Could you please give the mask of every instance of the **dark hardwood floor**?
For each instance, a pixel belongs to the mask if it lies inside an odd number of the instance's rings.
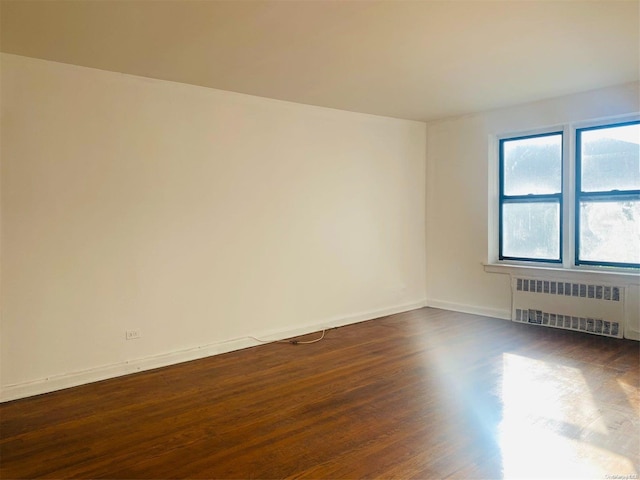
[[[384,478],[603,478],[640,473],[639,343],[426,308],[327,331],[323,341],[306,345],[275,343],[12,402],[0,405],[0,473],[2,478]]]

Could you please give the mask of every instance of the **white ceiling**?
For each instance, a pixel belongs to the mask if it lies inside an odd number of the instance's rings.
[[[82,0],[70,1],[2,0],[0,14],[1,27],[0,48],[5,52],[309,104],[416,120],[432,120],[639,80],[640,66],[640,0],[476,1],[372,1],[322,0],[310,1]]]

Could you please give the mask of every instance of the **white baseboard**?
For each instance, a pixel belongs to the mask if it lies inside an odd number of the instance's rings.
[[[142,371],[149,370],[263,344],[255,338],[267,341],[274,341],[310,333],[330,328],[343,326],[420,308],[426,306],[425,300],[413,303],[395,306],[385,309],[329,318],[320,323],[310,324],[293,329],[272,332],[258,332],[254,335],[218,342],[184,350],[171,352],[139,359],[112,364],[100,367],[58,375],[33,381],[3,386],[0,392],[0,403],[72,387]]]
[[[507,320],[511,320],[511,311],[509,310],[498,309],[482,307],[443,301],[435,299],[428,299],[426,303],[430,307],[459,312],[490,317]]]

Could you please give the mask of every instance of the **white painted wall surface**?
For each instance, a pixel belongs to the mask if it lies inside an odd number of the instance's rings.
[[[4,400],[254,344],[247,336],[278,336],[371,318],[425,304],[425,188],[426,124],[320,108],[2,54],[2,266],[1,383]],[[126,329],[140,329],[143,338],[126,342]]]
[[[427,304],[433,306],[510,319],[511,301],[510,276],[484,272],[483,264],[490,259],[489,232],[490,185],[498,179],[490,177],[489,162],[498,161],[491,153],[491,142],[496,135],[534,130],[566,124],[637,113],[640,109],[640,85],[636,83],[617,87],[567,96],[509,108],[435,122],[428,124],[427,183]],[[640,330],[640,319],[634,316],[630,329]],[[630,302],[637,301],[636,290],[630,289]],[[635,305],[631,304],[629,311],[633,314]],[[494,194],[497,199],[497,182]]]

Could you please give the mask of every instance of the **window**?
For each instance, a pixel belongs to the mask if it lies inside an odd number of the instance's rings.
[[[576,264],[640,267],[640,165],[639,160],[640,122],[609,126],[578,129],[576,133],[576,259]]]
[[[532,135],[503,138],[499,140],[499,236],[498,247],[500,260],[562,264],[566,266],[581,265],[640,268],[640,121],[623,123],[593,126],[576,129],[573,136],[569,128]]]
[[[534,260],[558,263],[562,261],[561,251],[562,199],[562,132],[500,140],[500,170],[501,174],[500,191],[500,259],[525,260]]]

